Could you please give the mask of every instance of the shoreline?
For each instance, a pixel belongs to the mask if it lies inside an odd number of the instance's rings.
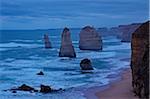
[[[121,78],[122,79],[117,79],[114,81],[110,82],[110,84],[103,86],[97,86],[89,88],[85,91],[82,93],[84,93],[84,97],[87,99],[138,99],[138,97],[134,96],[134,93],[132,91],[132,82],[131,69],[129,68],[124,70],[117,76],[119,76],[120,74]]]

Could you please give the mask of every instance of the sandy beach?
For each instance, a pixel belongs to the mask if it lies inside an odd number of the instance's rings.
[[[123,71],[122,75],[122,79],[119,81],[114,82],[111,84],[107,86],[102,87],[98,87],[92,88],[86,91],[85,93],[85,97],[88,99],[138,99],[138,97],[134,96],[134,93],[132,91],[132,86],[131,82],[132,78],[131,74],[131,70],[128,69],[128,70]]]

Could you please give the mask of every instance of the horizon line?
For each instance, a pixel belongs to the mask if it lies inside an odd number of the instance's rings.
[[[95,29],[101,28],[105,28],[109,29],[114,27],[118,27],[122,25],[126,25],[137,24],[141,24],[145,22],[147,21],[145,21],[143,22],[135,22],[124,24],[123,24],[112,26],[108,27],[110,26],[101,26],[101,27],[90,25],[84,25],[87,26],[91,26],[97,28]],[[49,30],[62,29],[65,28],[65,26],[62,28],[63,27],[53,28],[46,28],[44,29],[45,28],[41,29],[43,28],[39,29],[41,28],[38,29],[33,28],[35,29],[0,29],[0,31],[4,31],[15,30],[21,30],[19,31],[24,30]],[[84,27],[71,27],[68,29],[82,29]],[[149,21],[149,20],[148,19],[148,21]]]

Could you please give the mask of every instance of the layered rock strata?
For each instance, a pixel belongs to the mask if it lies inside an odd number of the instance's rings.
[[[79,36],[80,36],[79,44],[79,48],[82,50],[102,50],[102,41],[101,37],[98,32],[97,32],[95,28],[88,26],[87,26],[83,28],[82,29]]]
[[[140,26],[132,35],[132,40],[131,44],[132,50],[131,61],[132,77],[132,82],[134,93],[142,99],[148,99],[149,97],[149,27],[150,29],[149,25],[149,21],[145,23]]]

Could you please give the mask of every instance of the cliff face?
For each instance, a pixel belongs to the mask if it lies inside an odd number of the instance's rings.
[[[122,40],[120,41],[125,42],[130,42],[131,40],[132,34],[141,24],[140,23],[138,24],[125,25],[119,26],[120,31],[122,35]]]
[[[74,48],[72,44],[72,42],[69,29],[68,28],[64,28],[61,39],[61,45],[59,55],[61,57],[76,57],[76,54]]]
[[[88,26],[87,26],[83,28],[82,29],[79,36],[80,36],[79,44],[79,48],[82,50],[102,50],[102,41],[101,37],[98,33],[95,28]]]
[[[131,48],[132,47],[131,63],[132,75],[132,81],[133,89],[136,95],[143,99],[148,99],[149,91],[149,22],[147,22],[143,24],[132,34]]]
[[[101,35],[104,36],[116,36],[121,39],[122,42],[130,42],[131,41],[132,33],[142,24],[140,23],[134,23],[132,24],[124,25],[120,25],[116,27],[113,27],[109,29],[105,27],[101,28],[98,28],[98,33],[99,31]]]
[[[97,31],[101,36],[119,36],[119,38],[121,34],[118,27],[113,27],[109,28],[105,27],[100,27],[102,28],[98,28]]]

